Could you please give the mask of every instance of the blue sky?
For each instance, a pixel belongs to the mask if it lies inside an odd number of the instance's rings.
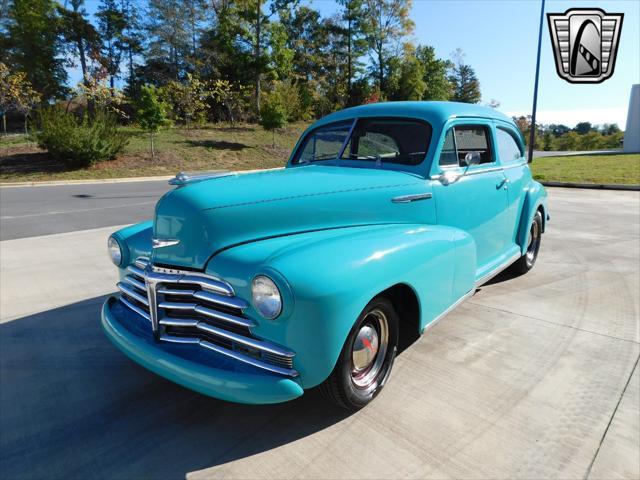
[[[484,102],[495,99],[501,102],[500,110],[509,114],[530,114],[534,79],[540,0],[414,0],[411,16],[415,24],[413,39],[416,43],[432,45],[440,57],[448,58],[457,47],[464,49],[466,62],[474,67],[480,81]],[[539,120],[543,123],[564,123],[572,126],[579,121],[590,121],[595,124],[615,122],[624,130],[631,84],[640,83],[640,0],[607,1],[582,1],[547,0],[545,12],[561,13],[570,8],[599,7],[610,13],[625,13],[614,76],[602,83],[595,85],[571,84],[557,77],[551,45],[545,17],[543,34],[538,111]],[[311,4],[327,16],[336,13],[339,7],[334,0],[310,0]],[[87,10],[93,12],[99,0],[86,0]],[[72,74],[74,82],[80,78],[75,70]]]

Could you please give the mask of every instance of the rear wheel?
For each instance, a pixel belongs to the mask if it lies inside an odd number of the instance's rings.
[[[543,222],[542,214],[539,209],[535,215],[530,226],[529,238],[526,253],[517,261],[513,264],[512,268],[517,272],[523,274],[532,269],[537,259],[541,243]]]
[[[369,403],[382,389],[390,373],[397,350],[398,334],[398,317],[390,301],[383,297],[376,297],[365,308],[358,318],[345,343],[337,363],[332,373],[320,388],[325,397],[342,407],[354,410],[360,409]]]

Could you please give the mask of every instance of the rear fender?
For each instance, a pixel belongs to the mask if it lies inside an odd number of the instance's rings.
[[[547,206],[547,192],[539,182],[532,181],[529,187],[526,191],[522,214],[520,218],[520,223],[518,231],[517,241],[523,255],[526,253],[530,232],[530,226],[536,212],[541,208],[543,213],[543,232],[546,225],[546,215],[548,211]]]

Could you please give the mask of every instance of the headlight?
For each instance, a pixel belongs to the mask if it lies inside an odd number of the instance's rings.
[[[108,240],[108,252],[112,262],[117,266],[120,266],[122,261],[122,251],[120,245],[116,239],[111,235]]]
[[[252,282],[252,298],[253,304],[257,311],[264,317],[268,319],[274,319],[281,313],[282,307],[282,301],[280,293],[275,283],[270,278],[263,275],[259,275],[254,278]]]

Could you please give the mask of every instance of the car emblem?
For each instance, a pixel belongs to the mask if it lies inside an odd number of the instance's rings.
[[[617,51],[624,13],[609,14],[600,9],[568,9],[564,14],[547,13],[548,24],[555,56],[557,73],[562,78],[572,83],[599,83],[611,77],[614,71]]]
[[[176,245],[180,243],[180,240],[176,239],[161,239],[153,237],[152,240],[152,248],[154,249],[166,247]]]

